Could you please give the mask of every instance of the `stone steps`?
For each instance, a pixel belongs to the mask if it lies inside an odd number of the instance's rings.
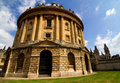
[[[50,77],[50,75],[46,74],[41,74],[37,77]]]

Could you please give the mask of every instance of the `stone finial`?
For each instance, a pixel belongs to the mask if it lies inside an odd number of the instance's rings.
[[[31,7],[28,8],[31,9]]]
[[[57,4],[53,1],[51,5],[54,6],[52,5]]]
[[[100,54],[99,53],[99,49],[98,51],[97,46],[95,46],[94,55],[95,53],[98,57]]]
[[[4,46],[3,50],[7,49],[6,48],[6,46]]]
[[[36,7],[39,7],[40,5],[38,3]]]
[[[68,10],[71,11],[71,9]]]
[[[93,54],[93,52],[91,48],[90,49],[90,53]]]
[[[103,52],[101,52],[101,55],[104,56]]]
[[[53,2],[52,1],[51,6],[59,6],[57,3]]]
[[[45,6],[45,4],[43,2],[41,6]]]
[[[58,6],[63,9],[63,6],[62,5]]]
[[[106,57],[107,55],[109,59],[111,56],[109,49],[105,43],[104,46],[104,50]]]
[[[58,6],[58,4],[55,5]]]

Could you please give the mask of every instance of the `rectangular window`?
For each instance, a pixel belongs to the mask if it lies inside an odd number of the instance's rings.
[[[47,21],[47,27],[51,27],[51,20],[49,18]]]
[[[69,41],[70,41],[70,39],[69,35],[66,35],[66,40]]]
[[[51,34],[50,33],[46,33],[46,38],[51,38]]]

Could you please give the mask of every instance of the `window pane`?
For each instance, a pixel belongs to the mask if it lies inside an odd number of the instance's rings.
[[[50,27],[51,27],[51,20],[47,20],[47,26]]]
[[[46,33],[46,38],[50,38],[51,36],[51,34],[50,33]]]

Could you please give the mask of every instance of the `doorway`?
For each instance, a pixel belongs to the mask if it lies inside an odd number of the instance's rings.
[[[39,75],[44,74],[50,75],[51,77],[52,67],[52,53],[48,50],[43,50],[40,54],[40,58],[39,71]]]

